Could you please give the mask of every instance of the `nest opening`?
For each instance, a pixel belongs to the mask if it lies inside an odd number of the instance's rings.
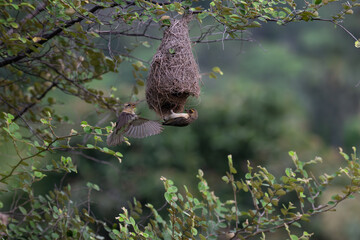
[[[175,112],[183,112],[187,98],[191,96],[198,97],[200,94],[200,89],[199,85],[200,77],[199,68],[192,52],[191,42],[189,37],[188,24],[191,19],[191,15],[187,15],[180,19],[176,20],[177,19],[172,20],[171,24],[164,32],[162,41],[157,51],[152,60],[149,74],[146,85],[146,100],[150,108],[154,110],[161,116],[168,115],[172,109]]]

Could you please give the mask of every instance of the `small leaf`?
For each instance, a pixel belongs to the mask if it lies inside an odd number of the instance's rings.
[[[41,178],[45,175],[43,173],[38,171],[34,171],[34,176],[38,178]]]
[[[26,215],[27,213],[26,209],[24,207],[20,206],[19,205],[19,209],[23,215]]]
[[[161,15],[167,12],[164,11],[162,10],[157,10],[156,13],[156,15]]]
[[[213,66],[212,71],[221,75],[223,75],[223,73],[219,67],[214,67]]]
[[[161,17],[160,20],[161,21],[167,20],[171,18],[169,17],[171,16],[165,15]]]
[[[201,234],[199,234],[200,240],[206,240],[206,237]]]
[[[170,187],[169,187],[167,191],[170,193],[176,193],[178,190],[176,186],[172,186]]]
[[[20,27],[19,26],[17,23],[13,22],[10,23],[11,27],[16,28]]]
[[[224,182],[229,183],[229,178],[227,176],[223,176],[222,179]]]
[[[42,40],[42,38],[40,37],[34,37],[33,36],[32,41],[36,43]]]
[[[218,77],[212,72],[210,72],[209,75],[210,78],[216,79]]]
[[[196,236],[198,232],[196,228],[191,228],[191,231],[194,236]]]
[[[293,226],[297,226],[295,227],[301,228],[301,224],[299,222],[295,222],[291,225]]]
[[[299,238],[295,235],[290,235],[291,239],[292,240],[298,240]]]
[[[68,8],[65,10],[65,14],[69,16],[70,16],[76,13],[76,11],[72,8]]]
[[[140,86],[144,86],[144,81],[140,79],[137,79],[136,82],[136,84]]]
[[[92,131],[90,126],[85,126],[83,129],[85,133],[91,133],[91,131]]]
[[[360,38],[359,40],[355,41],[355,46],[356,48],[360,48],[360,40],[359,42]]]

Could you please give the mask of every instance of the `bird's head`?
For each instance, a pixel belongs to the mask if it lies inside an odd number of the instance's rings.
[[[135,114],[135,110],[136,106],[137,103],[125,103],[123,107],[123,110],[121,111],[133,114]]]
[[[190,118],[193,118],[191,119],[196,120],[198,118],[198,114],[197,110],[192,108],[192,109],[187,110],[188,115],[189,113]]]

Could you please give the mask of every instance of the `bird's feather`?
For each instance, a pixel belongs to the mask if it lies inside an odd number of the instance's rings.
[[[124,137],[124,133],[129,127],[129,123],[133,121],[133,120],[137,118],[137,116],[133,114],[126,112],[121,112],[116,123],[116,125],[113,131],[107,138],[107,145],[112,146],[114,146],[120,144],[125,140]]]
[[[115,131],[118,133],[120,130],[121,132],[123,131],[128,127],[129,123],[138,118],[138,116],[137,115],[125,112],[121,112],[116,123]]]
[[[125,129],[124,135],[134,138],[142,138],[154,135],[161,133],[163,129],[162,125],[158,122],[145,119],[141,118],[136,118],[138,119],[133,120],[126,130]]]
[[[121,144],[125,140],[124,136],[135,138],[143,138],[161,133],[163,129],[162,125],[158,122],[149,120],[143,118],[139,118],[136,114],[126,113],[128,112],[122,112],[119,116],[118,120],[116,124],[115,128],[112,133],[108,136],[107,140],[107,144],[110,146]]]

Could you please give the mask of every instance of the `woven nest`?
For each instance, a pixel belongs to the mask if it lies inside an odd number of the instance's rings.
[[[146,88],[146,100],[150,108],[156,111],[161,116],[168,115],[172,109],[175,112],[183,112],[187,98],[190,96],[198,97],[200,93],[199,81],[200,77],[199,69],[192,52],[191,43],[188,30],[188,24],[191,19],[190,15],[178,20],[172,20],[171,26],[165,30],[162,41],[157,51],[152,60],[150,71],[147,81]]]

